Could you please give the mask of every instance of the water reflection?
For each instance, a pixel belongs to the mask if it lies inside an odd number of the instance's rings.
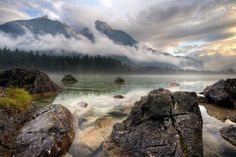
[[[137,75],[133,76],[122,76],[127,82],[123,85],[118,85],[114,83],[116,75],[73,75],[80,81],[72,85],[63,85],[61,82],[63,75],[50,75],[51,79],[64,88],[64,91],[55,98],[54,103],[59,103],[65,105],[73,114],[75,116],[77,129],[75,141],[68,154],[75,156],[80,156],[77,154],[90,154],[98,151],[101,146],[101,143],[103,139],[103,132],[111,131],[112,125],[110,125],[104,130],[100,128],[96,128],[96,120],[101,117],[107,116],[110,117],[110,113],[116,113],[118,111],[124,111],[131,106],[142,96],[146,95],[150,90],[160,88],[166,88],[172,91],[193,91],[200,92],[207,86],[221,79],[232,78],[236,76],[215,75],[203,76],[175,76],[165,75],[157,76],[153,75],[147,76],[141,76]],[[208,115],[204,106],[200,106],[203,118],[203,130],[204,152],[204,156],[235,156],[236,152],[235,148],[221,137],[219,133],[219,129],[227,125],[215,118]],[[86,102],[89,106],[86,110],[82,108],[77,104],[80,102]],[[112,96],[119,94],[124,95],[125,99],[116,99]],[[113,120],[111,124],[120,120],[119,118],[112,116]],[[171,87],[171,83],[177,83],[181,85],[177,87]],[[95,144],[97,144],[95,149]]]

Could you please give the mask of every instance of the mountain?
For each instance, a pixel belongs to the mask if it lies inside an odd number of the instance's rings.
[[[89,40],[93,42],[95,42],[95,37],[93,33],[89,28],[86,27],[80,31],[80,34],[84,36]]]
[[[106,36],[110,39],[117,44],[128,46],[136,46],[134,45],[138,43],[133,37],[132,37],[127,33],[121,30],[116,30],[111,28],[107,23],[97,20],[95,23],[95,26],[98,31]]]
[[[203,61],[201,60],[196,59],[186,56],[175,56],[165,52],[156,51],[158,50],[149,47],[145,47],[142,49],[144,49],[149,52],[153,53],[155,55],[162,57],[167,57],[171,59],[178,59],[179,61],[179,67],[182,68],[190,68],[188,67],[194,68],[192,67],[199,69],[201,69],[203,66]],[[155,63],[156,62],[152,63],[153,65],[160,64],[159,62]],[[168,66],[171,66],[170,62]]]
[[[123,46],[129,46],[133,47],[137,50],[141,50],[145,53],[149,54],[152,53],[157,58],[159,58],[159,61],[149,61],[137,62],[131,57],[126,57],[129,55],[120,55],[118,51],[116,55],[110,56],[119,60],[126,64],[132,65],[136,67],[148,66],[153,67],[167,68],[171,68],[175,69],[179,64],[178,68],[182,68],[195,67],[200,69],[203,64],[201,61],[196,60],[189,57],[178,56],[174,56],[168,53],[161,52],[149,47],[145,45],[141,46],[142,45],[141,41],[139,44],[132,36],[125,32],[121,30],[117,30],[110,27],[107,23],[97,20],[95,23],[96,30],[101,33],[95,34],[98,35],[102,35],[106,37],[112,41],[116,44]],[[33,33],[33,35],[47,34],[56,35],[60,34],[65,36],[67,39],[72,37],[76,39],[80,42],[80,37],[81,35],[85,37],[94,44],[96,43],[96,37],[93,31],[92,33],[91,28],[86,27],[77,32],[72,29],[71,27],[64,23],[56,20],[51,20],[46,16],[28,20],[18,20],[5,23],[0,26],[0,31],[10,34],[14,37],[21,36],[29,32]],[[63,54],[73,54],[68,50],[64,49],[59,51]],[[168,60],[178,60],[178,64],[167,61]],[[169,58],[165,61],[161,58]],[[49,53],[53,53],[52,49]],[[57,52],[57,48],[55,51]]]
[[[64,35],[66,38],[75,37],[77,33],[74,31],[66,24],[56,20],[52,20],[47,17],[47,16],[37,18],[28,20],[18,20],[5,23],[1,25],[0,26],[0,31],[2,31],[6,33],[8,33],[16,37],[16,36],[20,36],[26,34],[28,30],[29,31],[31,32],[35,35],[44,34],[49,34],[53,35],[60,34]]]

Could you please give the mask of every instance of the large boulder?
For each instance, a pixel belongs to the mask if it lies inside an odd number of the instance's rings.
[[[233,145],[236,146],[236,126],[234,125],[230,125],[230,126],[222,128],[221,130],[220,128],[220,133],[223,138]]]
[[[0,87],[12,87],[23,88],[27,90],[30,94],[35,95],[44,96],[48,96],[58,94],[61,88],[57,85],[51,81],[51,80],[45,73],[35,70],[15,69],[11,69],[0,74]]]
[[[71,113],[64,107],[60,105],[51,105],[46,107],[38,112],[33,116],[33,119],[26,123],[21,130],[20,134],[16,137],[16,150],[15,157],[28,157],[49,156],[47,157],[61,156],[68,151],[73,141],[74,137],[74,132],[73,117]]]
[[[11,157],[13,154],[15,150],[16,146],[16,138],[20,131],[20,130],[25,122],[30,119],[30,118],[32,115],[36,110],[36,108],[32,105],[27,108],[23,110],[20,110],[14,107],[6,105],[0,105],[0,156],[3,157]]]
[[[235,91],[235,84],[236,79],[232,80],[228,80],[226,81],[222,79],[223,80],[220,80],[214,84],[205,88],[203,92],[205,97],[207,98],[209,102],[212,102],[224,107],[233,107],[234,105],[233,94]]]
[[[126,120],[121,123],[114,125],[112,133],[109,139],[104,142],[104,146],[103,148],[106,155],[111,156],[125,156],[129,157],[138,156],[172,156],[176,157],[183,156],[203,156],[202,126],[202,119],[198,104],[196,92],[177,92],[173,93],[164,89],[152,90],[147,96],[141,98],[141,100],[135,103],[135,105]]]

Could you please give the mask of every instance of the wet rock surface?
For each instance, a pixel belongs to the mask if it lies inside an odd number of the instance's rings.
[[[223,138],[233,145],[236,146],[236,125],[230,125],[230,126],[222,128],[221,130],[220,128],[220,133]]]
[[[19,133],[20,130],[22,126],[32,115],[36,110],[36,107],[32,106],[31,106],[27,109],[23,110],[19,110],[9,106],[4,106],[0,105],[0,156],[3,157],[8,157],[12,156],[15,150],[16,146],[16,137]]]
[[[15,69],[11,69],[0,74],[0,87],[12,87],[23,88],[27,90],[30,94],[37,96],[37,95],[42,96],[47,96],[54,95],[58,94],[61,89],[61,88],[51,81],[51,80],[45,73],[35,70]]]
[[[64,107],[60,105],[51,105],[35,113],[32,119],[24,125],[16,139],[16,150],[15,157],[30,157],[47,156],[49,157],[60,156],[68,151],[72,143],[74,138],[74,134],[73,117],[71,113]]]
[[[109,139],[105,142],[103,148],[106,155],[111,156],[129,156],[127,157],[139,156],[203,156],[202,127],[202,119],[198,104],[196,92],[177,92],[173,93],[167,90],[160,89],[151,91],[147,96],[141,98],[141,100],[136,103],[126,120],[121,123],[114,125],[112,133]]]
[[[205,88],[203,92],[204,96],[208,99],[208,102],[212,102],[221,106],[226,107],[234,107],[234,100],[236,97],[236,79],[227,79],[226,81],[222,79],[223,80],[220,80],[214,84]]]
[[[73,84],[79,81],[75,78],[75,77],[70,74],[69,75],[65,75],[62,80],[63,83],[65,84],[69,83],[67,84]]]

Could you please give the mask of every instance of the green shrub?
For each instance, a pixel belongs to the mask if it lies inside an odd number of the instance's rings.
[[[25,109],[30,106],[32,100],[32,96],[26,91],[24,89],[14,88],[7,88],[4,90],[5,96],[1,97],[0,98],[0,106],[4,105],[9,106],[13,106],[17,108],[18,109]]]

